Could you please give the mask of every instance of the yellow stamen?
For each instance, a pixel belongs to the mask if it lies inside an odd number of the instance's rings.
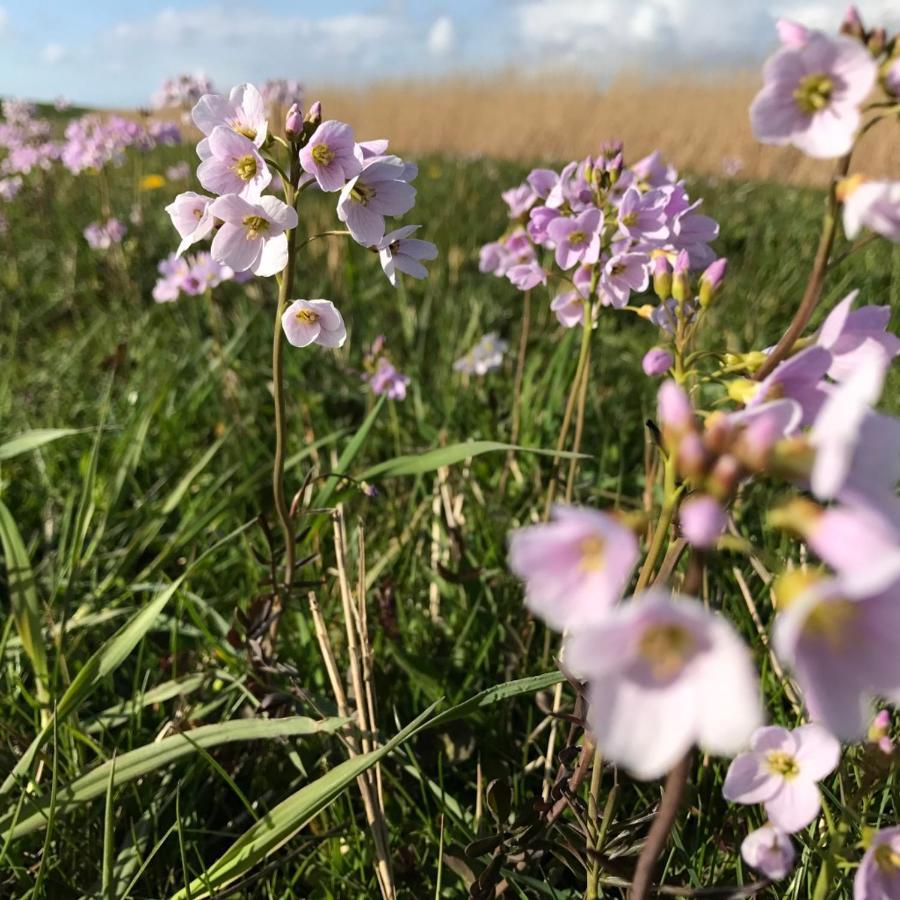
[[[596,535],[592,535],[583,539],[578,546],[581,554],[580,567],[583,571],[594,572],[599,571],[603,568],[604,558],[605,543],[603,539]]]
[[[242,221],[247,233],[247,240],[255,240],[268,230],[270,223],[264,217],[256,215],[247,215]]]
[[[311,153],[313,159],[318,165],[327,166],[334,160],[335,153],[327,144],[321,143],[313,146]]]
[[[315,311],[308,309],[302,309],[297,312],[295,316],[297,320],[305,324],[310,325],[315,323],[319,320],[319,316]]]
[[[246,155],[236,160],[233,167],[233,171],[244,181],[248,181],[256,176],[258,169],[256,159],[251,155]]]
[[[831,78],[825,73],[814,73],[806,76],[801,80],[793,95],[796,102],[801,111],[811,115],[826,107],[834,90],[834,84]]]
[[[638,652],[650,663],[652,676],[660,681],[668,680],[679,673],[694,654],[696,647],[695,637],[685,628],[675,624],[651,625],[645,630],[638,643]]]
[[[783,776],[785,779],[790,780],[797,777],[800,770],[795,758],[790,754],[783,751],[770,751],[766,756],[766,763],[770,773]]]

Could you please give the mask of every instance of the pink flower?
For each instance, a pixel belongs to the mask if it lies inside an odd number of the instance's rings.
[[[827,317],[817,335],[816,343],[832,353],[832,363],[827,375],[839,382],[848,378],[871,357],[880,360],[890,361],[900,353],[900,338],[886,330],[891,314],[890,306],[864,306],[851,312],[851,308],[859,292],[854,290],[838,304]]]
[[[578,291],[573,290],[559,294],[551,301],[550,307],[558,321],[565,328],[572,328],[584,323],[584,299]]]
[[[838,766],[841,751],[839,742],[821,726],[811,723],[790,731],[778,726],[763,727],[756,731],[751,740],[751,750],[736,757],[729,767],[723,787],[723,796],[731,802],[748,804],[763,803],[770,821],[783,832],[794,833],[808,826],[820,811],[821,803],[817,782],[821,781]]]
[[[894,900],[900,896],[900,827],[893,827],[880,830],[874,835],[858,869],[854,881],[854,900]]]
[[[657,376],[665,374],[672,366],[674,362],[672,355],[669,351],[661,347],[652,347],[644,356],[642,360],[642,368],[645,374],[649,376]]]
[[[618,308],[626,306],[632,292],[641,293],[648,288],[650,279],[649,269],[650,258],[642,253],[620,253],[613,256],[604,266],[599,288],[600,295],[605,304]]]
[[[661,384],[658,393],[658,415],[663,428],[679,432],[695,428],[695,420],[694,411],[687,394],[683,388],[673,380],[667,380]]]
[[[341,190],[347,181],[359,174],[362,169],[362,164],[355,154],[355,144],[353,131],[350,125],[333,120],[328,120],[319,125],[299,154],[300,163],[303,170],[314,177],[322,190],[331,192]]]
[[[259,276],[271,276],[283,270],[287,262],[288,249],[286,231],[297,226],[298,218],[295,210],[274,197],[264,196],[256,203],[252,203],[232,193],[215,199],[210,208],[210,214],[224,221],[212,241],[211,253],[216,260],[231,267],[236,273],[248,270]]]
[[[200,163],[197,172],[198,179],[204,188],[216,194],[236,194],[250,201],[256,201],[271,181],[272,175],[251,139],[229,129],[219,126],[214,129],[208,141],[209,156]]]
[[[900,699],[900,578],[874,593],[847,579],[823,579],[795,599],[776,617],[774,643],[779,658],[793,669],[811,717],[844,741],[856,741],[865,735],[869,709],[874,696]]]
[[[405,179],[407,172],[405,163],[397,157],[377,157],[366,163],[361,173],[350,180],[342,188],[337,208],[338,219],[346,224],[355,240],[364,246],[378,245],[385,235],[385,216],[399,216],[411,209],[415,201],[416,191]]]
[[[645,241],[660,241],[666,239],[669,234],[666,215],[667,197],[662,191],[651,190],[644,194],[632,187],[625,192],[620,202],[617,221],[620,235],[636,240]]]
[[[289,343],[296,347],[305,347],[313,343],[330,348],[336,348],[342,346],[346,339],[346,329],[341,315],[332,302],[324,299],[306,300],[298,299],[291,302],[281,318],[283,331]]]
[[[179,256],[189,247],[195,243],[208,237],[214,228],[214,219],[208,210],[214,199],[191,191],[180,193],[165,209],[169,215],[181,239],[177,252]]]
[[[378,396],[384,395],[390,399],[399,400],[405,399],[410,381],[409,377],[400,373],[386,356],[380,356],[377,362],[375,371],[365,377],[373,393]]]
[[[578,263],[595,263],[599,259],[604,218],[602,212],[595,208],[588,208],[574,218],[560,217],[550,221],[547,227],[547,235],[556,244],[555,258],[558,265],[564,270],[568,270]]]
[[[531,290],[539,284],[547,284],[547,273],[536,261],[512,266],[506,273],[508,279],[516,288],[522,291]]]
[[[625,589],[638,556],[638,542],[633,533],[608,514],[593,509],[556,505],[551,522],[529,526],[513,531],[509,537],[509,563],[511,571],[526,583],[526,606],[554,629],[561,630],[599,621],[606,615]]]
[[[706,549],[714,547],[724,530],[727,523],[727,516],[720,503],[709,495],[694,495],[682,505],[679,516],[681,531],[686,540],[695,547]]]
[[[860,121],[860,107],[873,88],[877,75],[877,66],[868,50],[860,42],[844,36],[830,37],[820,33],[811,33],[803,44],[783,47],[767,61],[763,71],[765,85],[751,104],[750,115],[754,133],[760,142],[779,145],[791,144],[812,157],[825,158],[843,156],[851,149]]]
[[[527,213],[538,197],[528,182],[500,193],[502,198],[509,208],[509,217],[514,219],[519,218]]]
[[[754,394],[747,402],[747,408],[751,409],[771,400],[785,397],[798,403],[803,411],[802,425],[808,425],[812,423],[826,401],[827,396],[820,386],[822,379],[832,364],[832,355],[822,346],[812,346],[805,349],[783,361],[765,378],[759,384]]]
[[[706,610],[698,601],[687,598],[674,599],[656,588],[609,611],[606,617],[594,624],[575,627],[565,641],[564,658],[574,673],[588,680],[588,722],[599,749],[608,761],[624,767],[640,780],[658,778],[674,766],[695,742],[712,754],[732,755],[745,746],[761,721],[758,681],[748,650],[727,620]]]
[[[746,863],[769,879],[779,880],[785,877],[793,867],[796,854],[793,844],[789,837],[773,825],[767,824],[747,835],[741,845],[741,854]]]
[[[846,236],[852,240],[864,228],[882,236],[895,243],[900,242],[900,182],[876,181],[864,181],[853,189],[845,198],[843,212],[843,223]]]
[[[244,84],[231,89],[228,99],[220,95],[208,93],[201,97],[194,107],[191,114],[193,121],[201,132],[209,138],[216,127],[224,127],[251,140],[257,147],[261,147],[267,138],[268,126],[264,101],[256,87],[251,84]]]
[[[421,226],[411,225],[392,231],[384,236],[377,246],[382,268],[392,285],[397,286],[397,272],[403,272],[415,278],[425,278],[428,273],[420,260],[434,260],[437,256],[437,248],[433,243],[409,237]]]

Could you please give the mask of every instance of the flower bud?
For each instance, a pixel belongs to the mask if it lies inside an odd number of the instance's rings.
[[[900,98],[900,57],[895,49],[895,55],[891,58],[887,60],[882,69],[881,76],[881,82],[886,92],[894,98]],[[900,49],[900,43],[897,48]]]
[[[676,259],[674,266],[672,280],[672,295],[680,304],[690,298],[690,289],[689,276],[688,272],[690,263],[689,255],[686,250],[681,250]]]
[[[313,128],[317,127],[321,123],[322,117],[322,106],[321,101],[316,100],[311,106],[304,120],[305,123]]]
[[[773,587],[776,609],[783,610],[793,603],[793,602],[826,577],[822,570],[812,567],[808,569],[793,569],[782,572],[775,580]]]
[[[732,379],[727,383],[726,388],[729,398],[739,403],[746,405],[755,395],[759,387],[759,383],[751,379],[744,378]]]
[[[664,254],[660,254],[653,257],[653,283],[654,291],[661,301],[665,301],[671,297],[672,285],[672,275],[668,260]]]
[[[670,352],[664,348],[660,347],[652,347],[644,356],[642,362],[642,367],[645,374],[652,377],[665,374],[672,366],[674,361]]]
[[[712,495],[724,502],[735,493],[741,480],[745,476],[745,471],[737,458],[730,453],[726,453],[717,459],[708,477],[706,486]]]
[[[695,426],[694,411],[687,394],[682,386],[672,380],[668,380],[660,386],[658,394],[658,411],[660,422],[664,429],[668,428],[678,431],[692,430]]]
[[[303,129],[303,114],[299,104],[295,102],[291,106],[286,116],[285,123],[285,133],[289,140],[293,140],[300,135]]]
[[[709,463],[709,454],[699,433],[692,431],[681,434],[677,447],[676,463],[679,474],[688,479],[699,480],[705,476]]]
[[[797,497],[782,505],[769,511],[767,518],[768,524],[774,528],[792,531],[804,538],[810,534],[823,513],[822,507],[807,498]]]
[[[840,29],[841,33],[857,39],[863,39],[865,32],[861,18],[856,6],[851,4],[846,11]]]
[[[727,259],[723,257],[716,260],[705,270],[700,279],[699,288],[699,301],[702,308],[707,308],[720,290],[723,282],[727,266]]]
[[[679,518],[681,531],[686,540],[694,546],[703,549],[708,549],[715,546],[727,523],[727,516],[721,505],[714,499],[707,495],[695,495],[688,499],[682,506]]]
[[[872,30],[867,39],[867,46],[871,54],[876,57],[881,55],[884,51],[887,45],[887,36],[884,28],[880,27]]]

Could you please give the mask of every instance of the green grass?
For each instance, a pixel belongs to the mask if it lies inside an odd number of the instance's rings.
[[[0,633],[0,770],[12,772],[49,717],[39,704],[34,659],[46,655],[48,696],[62,704],[36,752],[36,785],[23,774],[3,796],[3,828],[41,806],[47,823],[1,845],[0,897],[168,897],[205,874],[240,834],[346,758],[333,729],[210,746],[120,782],[114,762],[161,738],[248,717],[337,716],[302,589],[284,611],[274,664],[263,664],[246,642],[269,578],[267,531],[276,532],[269,482],[273,441],[270,360],[275,280],[217,288],[213,308],[201,297],[158,306],[150,298],[157,263],[177,242],[162,208],[177,188],[136,194],[136,161],[109,173],[114,212],[124,221],[139,203],[144,225],[131,227],[121,256],[91,252],[80,231],[100,214],[98,177],[48,174],[4,210],[10,230],[0,238],[0,444],[32,428],[70,428],[78,431],[0,463],[2,497],[23,543],[16,573],[1,584],[4,598],[14,589],[36,626],[35,649],[8,615]],[[478,274],[476,250],[506,227],[499,191],[523,177],[524,168],[485,161],[424,160],[414,218],[442,252],[427,281],[389,287],[372,253],[317,241],[298,266],[298,296],[334,299],[347,319],[351,338],[339,354],[313,349],[286,353],[291,496],[311,476],[322,485],[375,403],[357,377],[366,347],[382,332],[398,367],[413,378],[408,400],[380,408],[348,471],[355,476],[392,458],[468,440],[510,440],[514,351],[502,371],[465,385],[450,367],[481,333],[495,328],[516,347],[523,300],[507,282]],[[492,452],[450,467],[442,484],[463,515],[453,530],[432,504],[440,484],[435,471],[373,480],[380,493],[369,499],[351,481],[332,482],[349,524],[351,573],[357,566],[357,528],[365,535],[369,617],[380,728],[385,741],[439,699],[447,709],[496,684],[550,671],[555,643],[524,614],[520,587],[505,568],[505,534],[540,510],[551,467],[547,457],[519,453],[516,477],[503,476],[505,452]],[[523,771],[544,749],[547,734],[527,739],[544,716],[532,693],[462,712],[416,733],[383,762],[386,816],[400,897],[467,897],[463,873],[480,874],[492,855],[464,852],[471,842],[526,823],[541,789],[542,769]],[[723,227],[717,249],[731,259],[727,289],[717,301],[707,339],[737,351],[775,343],[799,299],[817,238],[823,196],[797,188],[731,183],[691,185]],[[640,358],[656,337],[649,323],[604,311],[595,345],[576,500],[585,504],[631,506],[643,492],[644,422],[654,411],[655,385],[640,372]],[[353,783],[253,873],[235,896],[271,899],[377,897],[372,844]],[[695,887],[751,881],[735,851],[758,811],[726,806],[719,791],[725,765],[713,759],[699,767],[666,863],[667,882]],[[553,448],[575,363],[577,334],[560,331],[537,291],[523,392],[520,445]],[[501,861],[508,897],[581,898],[584,879],[565,844],[579,845],[573,816],[564,816],[523,866]],[[722,554],[709,567],[709,598],[730,613],[754,648],[775,720],[793,721],[736,585],[733,566],[743,571],[763,618],[771,615],[766,589],[744,557]],[[862,302],[900,304],[900,250],[874,244],[838,268],[828,284],[825,307],[861,286]],[[607,839],[607,877],[628,876],[660,789],[623,780]],[[858,749],[831,791],[861,798],[854,807],[867,825],[897,822],[900,798],[877,758]],[[330,530],[312,515],[300,577],[317,595],[339,656],[345,652]],[[736,510],[741,530],[765,557],[783,565],[797,547],[762,530],[764,510],[779,489],[762,485],[750,490]],[[810,897],[824,839],[808,831],[796,875],[767,896]],[[496,824],[488,804],[476,822],[476,791],[496,778],[493,798],[508,790],[511,817]],[[331,226],[330,198],[318,198],[301,211],[301,227]],[[72,802],[68,786],[100,764],[89,799]],[[188,155],[177,148],[139,161],[145,175]],[[120,629],[173,583],[169,599],[124,636]],[[847,874],[829,897],[850,897]],[[896,379],[885,393],[897,411]]]

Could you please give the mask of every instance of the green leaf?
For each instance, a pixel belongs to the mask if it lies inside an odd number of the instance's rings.
[[[0,787],[0,795],[8,793],[29,770],[38,752],[53,731],[53,723],[64,719],[82,704],[108,674],[118,668],[153,625],[156,618],[181,585],[183,576],[162,591],[114,634],[90,657],[70,684],[60,700],[53,715],[38,734]]]
[[[233,843],[229,849],[207,869],[204,875],[176,893],[170,900],[202,900],[240,877],[286,843],[309,821],[338,798],[349,784],[398,746],[422,729],[436,704],[430,707],[380,748],[347,760],[281,802]]]
[[[459,443],[418,454],[403,455],[376,465],[357,476],[360,480],[395,477],[421,474],[457,464],[470,458],[491,452],[508,451],[522,452],[546,456],[557,455],[555,450],[531,448],[499,442],[482,440]],[[585,454],[576,454],[566,451],[558,454],[560,458],[590,458]]]
[[[0,462],[32,451],[52,442],[65,437],[83,433],[86,429],[58,428],[47,428],[43,429],[36,429],[27,431],[0,445]]]
[[[111,792],[116,787],[147,775],[197,751],[233,742],[271,739],[333,732],[345,725],[348,720],[335,717],[319,721],[306,717],[288,717],[276,719],[241,719],[200,727],[184,733],[176,734],[120,755],[92,769],[69,784],[58,788],[56,799],[57,814]],[[42,828],[47,823],[49,799],[45,798],[28,804],[24,811],[27,816],[10,827],[5,821],[6,832],[1,840],[19,838]],[[7,815],[6,820],[12,820],[12,815]]]
[[[0,500],[0,542],[5,557],[12,614],[21,643],[28,657],[35,675],[37,697],[42,704],[47,705],[50,699],[47,657],[41,627],[41,611],[32,570],[26,549],[14,519],[7,507]],[[50,712],[45,708],[42,712],[42,721],[46,723]]]

